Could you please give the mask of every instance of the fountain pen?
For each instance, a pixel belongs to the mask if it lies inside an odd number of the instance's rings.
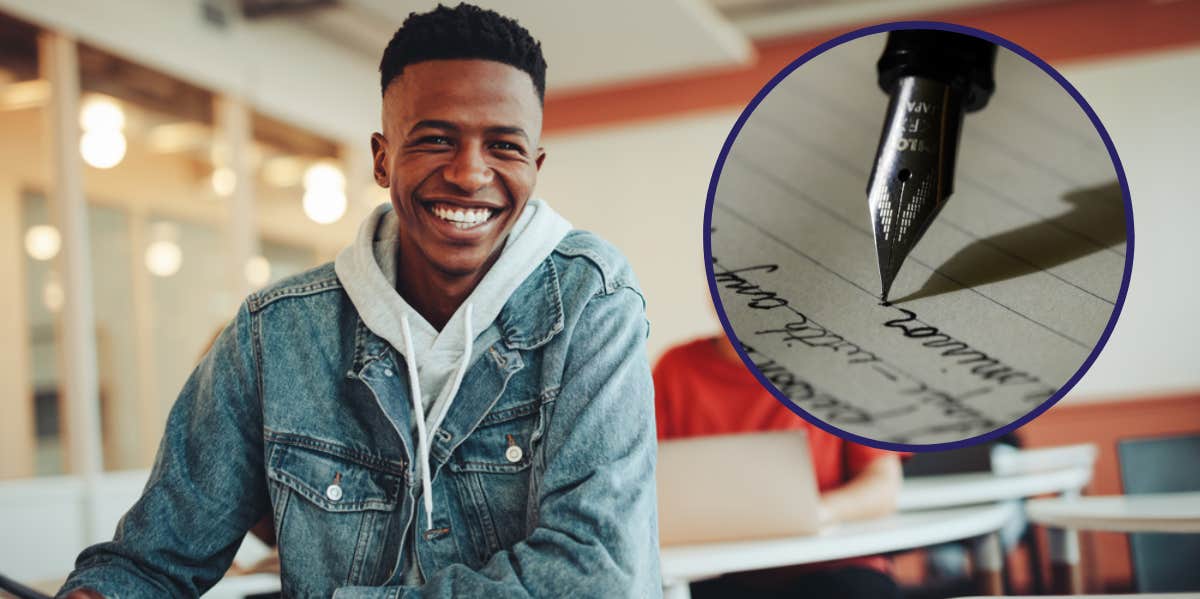
[[[997,47],[989,41],[950,31],[911,29],[891,31],[877,65],[879,87],[890,97],[877,152],[867,188],[868,201],[881,281],[881,300],[886,303],[892,284],[904,261],[940,211],[953,190],[954,168],[964,114],[984,108],[994,89],[993,71]]]

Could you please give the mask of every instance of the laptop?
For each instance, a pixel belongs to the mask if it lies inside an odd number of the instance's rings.
[[[809,535],[817,533],[819,496],[805,431],[791,430],[701,437],[665,441],[658,443],[657,484],[660,546],[664,546]]]

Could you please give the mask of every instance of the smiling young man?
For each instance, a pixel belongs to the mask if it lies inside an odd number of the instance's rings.
[[[284,596],[310,597],[591,596],[650,596],[660,593],[655,512],[653,389],[645,352],[644,302],[627,264],[617,251],[591,234],[575,231],[544,202],[530,199],[545,153],[540,146],[545,65],[539,45],[514,20],[464,4],[409,17],[390,43],[382,60],[383,130],[371,137],[375,181],[390,190],[391,202],[366,218],[356,239],[335,261],[251,295],[184,387],[172,413],[145,493],[121,521],[114,540],[84,550],[63,590],[123,597],[194,596],[221,578],[247,529],[266,516],[277,530]]]

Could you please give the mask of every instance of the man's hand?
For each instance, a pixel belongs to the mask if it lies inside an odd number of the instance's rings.
[[[830,508],[823,498],[819,501],[817,509],[818,517],[818,528],[823,529],[832,526],[837,523],[838,519],[833,509]]]
[[[873,460],[867,467],[841,486],[822,494],[818,511],[822,525],[832,524],[837,522],[878,518],[894,513],[902,481],[902,474],[899,457],[895,455],[886,455]]]

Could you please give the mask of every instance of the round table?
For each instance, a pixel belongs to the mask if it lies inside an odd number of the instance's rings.
[[[948,542],[977,538],[983,560],[998,570],[1000,558],[999,542],[994,534],[1017,514],[1018,506],[1008,503],[1000,503],[899,513],[883,518],[837,525],[810,536],[663,547],[660,553],[665,596],[671,599],[684,599],[690,596],[689,583],[727,573],[809,563],[892,552]]]
[[[897,502],[897,508],[902,511],[958,506],[1031,497],[1039,495],[1077,492],[1089,483],[1092,477],[1091,465],[1046,471],[1007,475],[1000,475],[987,472],[911,477],[905,479]]]
[[[1200,492],[1169,493],[1110,496],[1096,496],[1034,500],[1027,503],[1026,510],[1029,518],[1036,523],[1057,528],[1123,532],[1200,533]]]

